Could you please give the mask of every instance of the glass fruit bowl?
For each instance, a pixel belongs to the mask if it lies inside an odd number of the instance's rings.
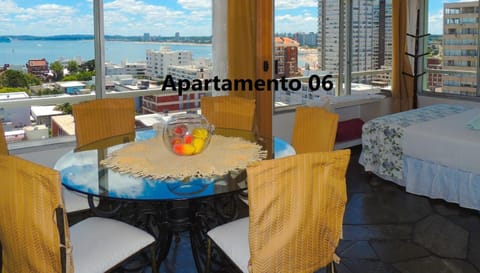
[[[178,155],[187,156],[199,154],[208,147],[211,137],[214,132],[213,127],[203,115],[192,113],[188,113],[184,114],[179,114],[171,117],[169,121],[163,126],[163,139],[167,149]]]

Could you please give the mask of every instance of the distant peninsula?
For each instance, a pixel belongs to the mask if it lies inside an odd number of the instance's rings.
[[[189,43],[210,44],[212,40],[212,36],[187,36],[183,37],[177,36],[147,36],[149,37],[141,36],[134,36],[112,35],[105,35],[105,40],[116,41],[127,41],[150,42],[170,42]],[[44,36],[22,35],[8,35],[0,36],[0,42],[10,42],[14,40],[45,40],[54,41],[77,40],[93,40],[95,35],[85,34],[74,34],[72,35],[62,35]]]

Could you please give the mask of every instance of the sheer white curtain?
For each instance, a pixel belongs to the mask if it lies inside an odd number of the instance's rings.
[[[213,71],[213,76],[217,76],[221,79],[226,79],[228,76],[228,59],[227,50],[228,52],[227,43],[227,9],[229,1],[221,0],[212,0],[212,12],[213,16],[212,25],[212,49]],[[229,92],[217,91],[212,91],[212,96],[223,95],[227,95]]]

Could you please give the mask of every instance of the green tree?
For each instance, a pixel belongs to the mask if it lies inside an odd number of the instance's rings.
[[[95,72],[93,71],[83,71],[79,72],[76,72],[78,73],[68,75],[63,78],[64,81],[87,81],[91,80]]]
[[[28,83],[25,76],[23,72],[14,70],[8,70],[1,74],[0,84],[4,87],[28,87]]]
[[[80,65],[81,70],[84,71],[95,71],[95,60],[93,59],[91,60],[90,60]]]
[[[67,63],[67,68],[68,70],[71,74],[76,73],[79,71],[79,67],[78,63],[74,60],[72,60]]]
[[[29,88],[29,86],[33,85],[37,85],[41,84],[42,81],[37,77],[31,74],[28,74],[21,71],[13,70],[7,70],[1,74],[0,75],[0,86],[2,87],[21,88]]]
[[[77,81],[78,79],[77,74],[72,74],[65,76],[63,79],[63,81]]]
[[[61,81],[59,80],[63,79],[63,71],[64,67],[63,66],[59,61],[56,61],[50,64],[50,69],[54,72],[56,81]]]
[[[72,105],[70,103],[66,102],[67,103],[60,104],[55,106],[54,110],[61,111],[65,114],[72,114]]]
[[[0,87],[0,93],[8,93],[21,92],[25,92],[30,95],[30,90],[26,88],[22,87],[15,87],[17,88],[11,87]]]
[[[36,76],[32,74],[26,73],[24,73],[27,82],[29,86],[35,85],[39,85],[42,84],[42,80]]]
[[[95,71],[85,71],[77,73],[77,80],[82,81],[87,81],[91,80],[94,75],[95,75]]]

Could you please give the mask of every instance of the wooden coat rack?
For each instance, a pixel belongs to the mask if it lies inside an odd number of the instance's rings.
[[[418,81],[422,79],[422,76],[426,73],[425,71],[419,72],[419,62],[424,56],[429,54],[429,52],[419,54],[419,40],[430,35],[429,33],[420,35],[419,32],[420,32],[419,27],[420,9],[417,9],[416,26],[416,30],[415,34],[406,33],[407,37],[415,39],[415,44],[414,53],[412,54],[408,52],[404,53],[407,55],[414,58],[414,69],[413,74],[403,72],[403,74],[413,78],[414,82],[413,99],[413,109],[417,108],[418,104],[417,99],[417,95],[419,83]]]

